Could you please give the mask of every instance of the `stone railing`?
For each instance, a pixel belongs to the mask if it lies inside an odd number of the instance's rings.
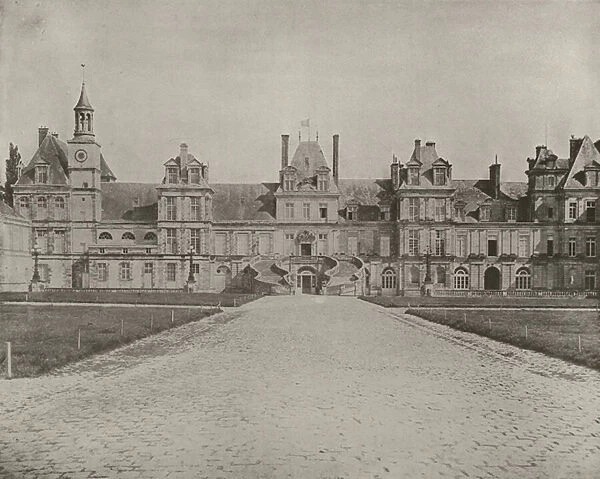
[[[431,296],[446,297],[529,297],[566,298],[571,297],[576,298],[599,297],[598,291],[564,290],[470,290],[434,289]]]

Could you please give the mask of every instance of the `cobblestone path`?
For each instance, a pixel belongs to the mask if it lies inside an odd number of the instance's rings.
[[[40,378],[0,381],[0,477],[17,478],[355,478],[479,477],[522,478],[546,477],[553,478],[600,477],[600,375],[596,372],[427,323],[350,298],[327,297],[268,297],[207,321],[190,324]]]

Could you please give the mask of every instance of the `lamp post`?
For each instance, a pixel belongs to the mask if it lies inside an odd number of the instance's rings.
[[[422,290],[422,294],[427,296],[431,296],[432,290],[431,266],[430,258],[431,256],[431,250],[429,246],[428,246],[425,253],[426,267],[426,272],[423,286]]]
[[[39,283],[40,281],[39,268],[39,261],[40,249],[36,242],[33,247],[32,250],[32,254],[34,258],[34,269],[32,279],[32,283]]]
[[[193,292],[194,288],[195,278],[193,270],[193,255],[195,251],[193,247],[194,246],[190,246],[189,251],[189,272],[187,280],[186,288],[188,292]]]

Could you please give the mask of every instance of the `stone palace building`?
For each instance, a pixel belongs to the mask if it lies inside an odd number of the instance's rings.
[[[454,179],[451,162],[438,154],[435,143],[415,140],[413,152],[403,160],[393,157],[388,178],[378,180],[340,179],[339,135],[333,135],[330,161],[317,141],[299,141],[292,155],[289,135],[281,135],[281,167],[275,181],[257,184],[223,184],[210,182],[209,165],[197,159],[182,143],[177,155],[164,161],[164,177],[155,184],[118,182],[103,154],[94,132],[94,112],[83,85],[74,112],[74,137],[64,142],[46,128],[39,128],[38,150],[22,169],[14,189],[15,209],[1,205],[0,286],[3,290],[27,289],[33,273],[32,247],[39,263],[39,288],[164,289],[198,291],[247,290],[286,294],[291,293],[417,295],[475,294],[487,290],[526,295],[531,291],[596,291],[599,271],[597,249],[600,215],[596,207],[600,191],[600,144],[587,137],[570,139],[570,157],[559,158],[545,146],[538,146],[533,157],[527,159],[527,182],[501,182],[501,164],[491,162],[488,178],[473,180]]]

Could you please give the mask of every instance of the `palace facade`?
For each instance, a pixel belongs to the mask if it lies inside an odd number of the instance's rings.
[[[289,135],[281,135],[281,164],[277,181],[257,184],[226,184],[210,182],[209,167],[181,144],[177,155],[164,162],[164,177],[155,184],[118,182],[96,141],[93,110],[84,85],[74,111],[74,135],[65,142],[46,128],[38,129],[38,150],[22,169],[14,189],[15,207],[1,209],[4,261],[0,268],[2,289],[25,289],[24,275],[31,276],[34,262],[28,250],[36,249],[41,288],[160,289],[207,291],[239,289],[285,294],[295,292],[333,294],[467,294],[479,291],[596,291],[599,271],[597,249],[600,215],[595,208],[600,194],[600,144],[587,137],[570,139],[570,157],[559,158],[545,146],[538,146],[533,157],[527,159],[527,182],[501,182],[501,164],[491,162],[488,178],[476,180],[453,179],[452,163],[438,154],[436,143],[416,140],[412,153],[403,163],[394,156],[388,178],[378,180],[340,179],[339,135],[332,137],[331,167],[318,141],[299,141],[292,156]]]

